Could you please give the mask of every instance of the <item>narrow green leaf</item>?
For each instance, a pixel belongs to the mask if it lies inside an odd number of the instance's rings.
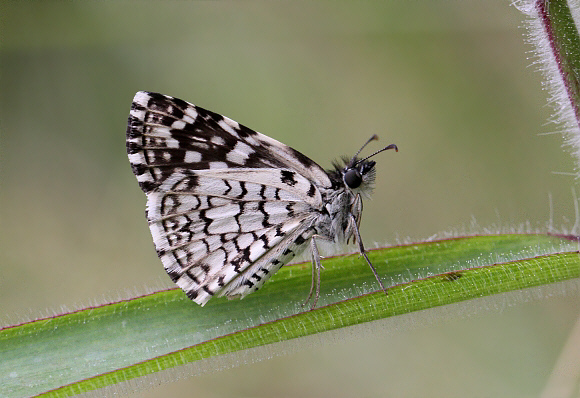
[[[577,244],[565,238],[543,235],[519,235],[513,234],[452,239],[373,250],[369,254],[381,277],[390,286],[388,297],[381,291],[367,265],[356,255],[342,256],[324,260],[320,306],[314,311],[303,311],[301,304],[310,289],[311,272],[309,263],[284,267],[259,291],[242,300],[213,299],[203,308],[189,301],[180,290],[171,290],[10,327],[0,330],[0,396],[27,396],[47,392],[45,396],[68,396],[93,390],[203,359],[361,323],[483,296],[580,277],[580,259],[576,250]]]

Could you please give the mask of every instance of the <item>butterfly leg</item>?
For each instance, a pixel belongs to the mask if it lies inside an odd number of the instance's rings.
[[[376,270],[370,261],[367,255],[362,241],[357,223],[355,218],[351,213],[350,218],[350,222],[352,230],[355,236],[356,242],[359,248],[359,252],[365,259],[367,263],[371,269],[375,277],[383,291],[388,294],[386,289],[381,280]]]
[[[310,310],[313,310],[316,306],[319,297],[320,289],[320,272],[322,265],[320,261],[320,257],[318,249],[316,245],[316,239],[319,235],[313,235],[311,239],[311,256],[313,269],[312,270],[312,277],[311,288],[308,296],[306,300],[302,305],[304,307],[311,299],[315,290],[316,293],[312,304]]]

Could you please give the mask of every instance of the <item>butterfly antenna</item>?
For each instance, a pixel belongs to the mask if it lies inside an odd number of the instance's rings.
[[[391,144],[387,146],[364,158],[360,160],[358,160],[355,164],[361,163],[362,162],[384,151],[392,149],[395,149],[396,152],[398,152],[398,148],[397,145],[393,144]]]
[[[377,140],[380,138],[375,134],[373,134],[363,145],[355,154],[352,158],[350,163],[352,164],[358,155],[371,141]]]

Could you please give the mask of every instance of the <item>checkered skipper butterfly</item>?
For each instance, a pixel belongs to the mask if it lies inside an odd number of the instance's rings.
[[[311,290],[307,302],[316,290],[312,308],[316,307],[320,286],[320,258],[316,241],[324,240],[340,243],[354,239],[382,289],[386,291],[376,271],[367,256],[359,232],[363,196],[369,196],[375,177],[375,162],[367,159],[387,149],[397,149],[396,145],[390,145],[363,159],[356,158],[360,152],[375,136],[371,137],[353,157],[334,164],[334,170],[326,171],[301,153],[271,138],[256,132],[228,118],[175,98],[156,93],[138,92],[134,97],[128,122],[126,141],[129,160],[140,186],[147,196],[146,214],[157,253],[171,279],[195,302],[203,306],[212,296],[243,297],[259,288],[267,279],[306,247],[310,248],[313,266]]]

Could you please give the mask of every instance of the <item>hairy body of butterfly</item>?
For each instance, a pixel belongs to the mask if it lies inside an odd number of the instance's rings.
[[[365,252],[358,229],[362,212],[362,196],[369,196],[375,176],[374,160],[344,159],[344,165],[335,164],[335,170],[326,171],[301,153],[275,140],[239,124],[232,120],[179,99],[155,93],[138,92],[133,99],[127,130],[127,149],[130,162],[140,186],[147,196],[146,214],[157,253],[171,279],[195,302],[203,306],[213,296],[243,297],[259,288],[267,279],[306,247],[310,247],[313,263],[312,296],[316,280],[316,295],[312,309],[319,295],[321,266],[316,241],[321,239],[342,243],[353,237],[383,290],[385,289]],[[396,148],[391,145],[381,150]]]

